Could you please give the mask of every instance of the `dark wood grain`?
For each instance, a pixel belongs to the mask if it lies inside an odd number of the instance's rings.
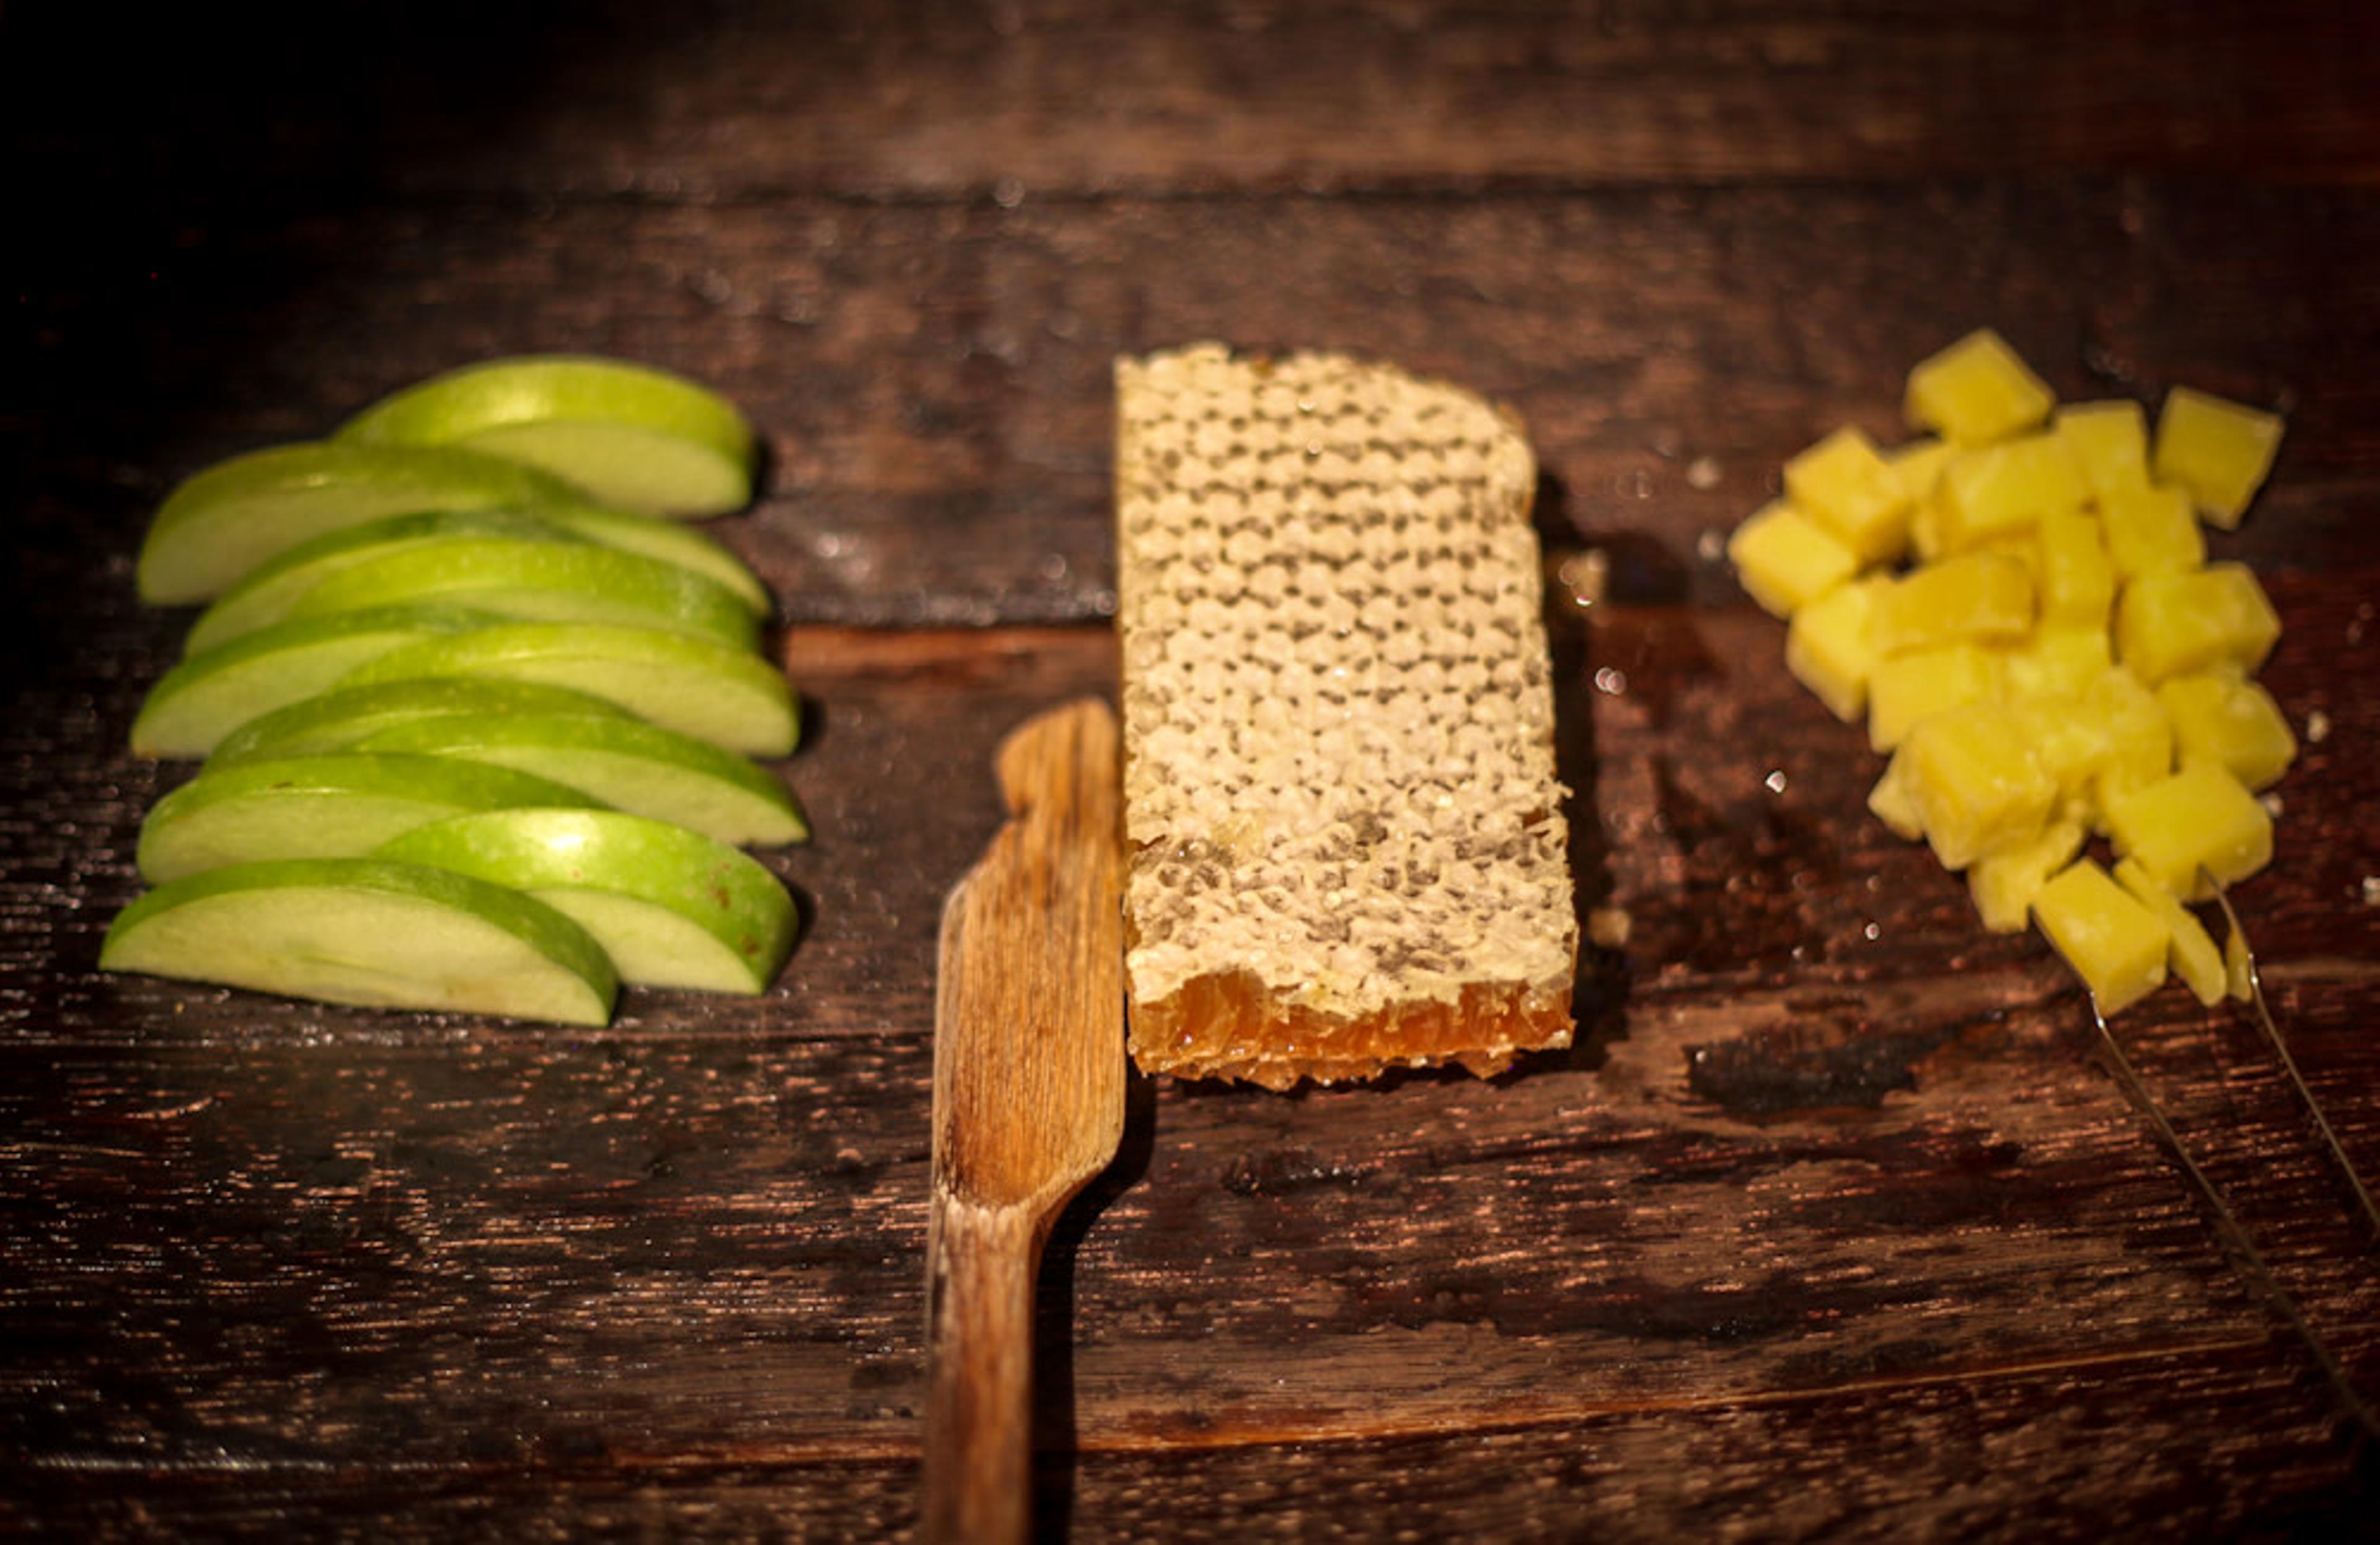
[[[109,126],[50,119],[37,146],[110,150],[119,179],[248,190],[326,185],[405,197],[478,195],[705,200],[817,191],[889,198],[1175,194],[1227,189],[1325,193],[1387,187],[1551,186],[2138,171],[2369,182],[2380,160],[2380,114],[2367,87],[2380,43],[2369,16],[2326,0],[2103,1],[2082,11],[2044,0],[1966,4],[1642,0],[1597,5],[1476,5],[1447,0],[1367,0],[1320,6],[1255,0],[1146,6],[1121,0],[954,6],[931,0],[793,9],[753,3],[527,8],[504,15],[434,0],[319,11],[285,4],[227,23],[181,17],[128,39],[61,6],[11,6],[15,91],[60,109],[104,89],[127,110]],[[208,111],[233,93],[259,99],[249,112]]]
[[[1897,1541],[1915,1538],[2044,1540],[2355,1539],[2365,1515],[2336,1453],[2313,1433],[2269,1436],[2269,1408],[2295,1393],[2251,1353],[2150,1359],[2131,1372],[2100,1366],[2046,1369],[1915,1389],[1868,1388],[1689,1409],[1645,1407],[1549,1428],[1200,1452],[1195,1484],[1183,1484],[1180,1457],[1162,1450],[1086,1454],[1067,1483],[1076,1535],[1199,1541],[1579,1538],[1659,1542],[1691,1529],[1734,1529],[1775,1540]],[[898,1464],[862,1461],[780,1467],[741,1465],[424,1479],[409,1492],[407,1520],[413,1536],[718,1540],[893,1537],[908,1518],[910,1478]],[[235,1478],[158,1478],[131,1500],[115,1476],[38,1477],[30,1493],[50,1510],[92,1522],[94,1539],[146,1539],[164,1519],[204,1539],[277,1532],[303,1518],[314,1539],[385,1539],[388,1521],[347,1478],[247,1472]],[[2188,1401],[2196,1441],[2143,1466],[2107,1435],[2164,1420],[2177,1399]]]
[[[2080,1386],[2064,1421],[2167,1378],[2251,1410],[2254,1460],[2329,1495],[2352,1473],[2325,1438],[2325,1392],[2223,1259],[2190,1194],[2091,1062],[2079,999],[2037,943],[1977,936],[1957,883],[1857,815],[1868,760],[1775,666],[1776,625],[1744,614],[1694,614],[1707,654],[1741,663],[1676,694],[1661,715],[1572,679],[1570,709],[1593,714],[1607,894],[1638,918],[1621,996],[1599,1001],[1589,1044],[1489,1085],[1441,1077],[1293,1099],[1200,1088],[1143,1089],[1125,1168],[1062,1235],[1065,1424],[1081,1452],[1077,1512],[1093,1538],[1159,1517],[1220,1538],[1259,1501],[1300,1496],[1296,1454],[1341,1451],[1373,1465],[1469,1465],[1476,1430],[1554,1466],[1587,1465],[1596,1431],[1658,1446],[1661,1410],[1722,1450],[1729,1419],[1953,1426],[1973,1448],[2043,1440],[2029,1404]],[[784,986],[757,1005],[645,992],[606,1035],[328,1009],[89,974],[90,918],[59,929],[13,979],[3,1150],[24,1187],[0,1264],[10,1350],[0,1404],[48,1499],[68,1507],[83,1466],[183,1476],[156,1503],[195,1528],[255,1521],[198,1483],[225,1470],[275,1477],[293,1515],[336,1523],[305,1476],[364,1461],[438,1478],[444,1523],[540,1516],[525,1477],[566,1481],[590,1516],[677,1517],[684,1507],[849,1523],[853,1466],[899,1522],[918,1410],[931,918],[947,873],[998,821],[997,799],[973,777],[1017,705],[1105,681],[1113,661],[1103,632],[880,635],[799,631],[788,646],[824,728],[790,767],[821,837],[788,862],[818,916]],[[2380,1283],[2286,1094],[2242,1025],[2169,992],[2128,1021],[2127,1037],[2312,1318],[2367,1377],[2380,1359]],[[2308,855],[2243,890],[2301,1050],[2351,1145],[2376,1162],[2370,912],[2341,914],[2333,860]],[[2072,1458],[2079,1494],[2010,1513],[2002,1538],[2143,1515],[2173,1474]],[[2289,831],[2347,831],[2373,774],[2318,748],[2288,786]],[[1880,1520],[1925,1516],[1877,1456],[1864,1454],[1828,1483]],[[1211,1473],[1233,1485],[1186,1516],[1099,1478]],[[1473,1515],[1524,1534],[1599,1510],[1565,1488]],[[1718,1516],[1774,1464],[1740,1455],[1663,1519]],[[1375,1520],[1427,1496],[1461,1517],[1454,1481],[1376,1468]],[[2240,1476],[2204,1459],[2193,1517],[2211,1529]],[[1775,756],[1688,762],[1680,747],[1755,737]],[[922,801],[896,770],[931,762],[958,798]],[[2365,700],[2339,702],[2332,741],[2353,745],[2371,729]],[[95,901],[103,883],[69,875],[49,883]],[[1622,613],[1599,639],[1660,620]],[[2285,653],[2274,684],[2300,702]],[[10,916],[42,912],[20,885]]]
[[[914,1435],[923,1212],[925,1053],[915,1032],[883,1045],[782,1040],[692,1025],[672,1036],[582,1040],[482,1026],[442,1042],[176,1049],[12,1057],[9,1156],[47,1176],[8,1243],[12,1438],[69,1465],[288,1472],[360,1462],[425,1469],[776,1466],[906,1453]],[[1209,1451],[1554,1425],[1848,1390],[1923,1391],[2259,1356],[2301,1381],[2271,1408],[2318,1449],[2322,1400],[2211,1247],[2186,1195],[2079,1052],[2070,995],[2036,982],[2041,1007],[1945,1036],[1908,1094],[1878,1108],[1746,1120],[1685,1089],[1694,1052],[1741,1032],[1742,1016],[1716,1004],[1635,1016],[1601,1072],[1544,1066],[1496,1088],[1440,1079],[1301,1101],[1168,1089],[1145,1106],[1136,1172],[1071,1242],[1074,1419],[1087,1452]],[[2268,1248],[2311,1312],[2368,1371],[2374,1290],[2282,1100],[2232,1041],[2210,1057],[2197,1033],[2165,1043],[2157,1070],[2253,1216],[2296,1220]],[[79,1283],[110,1282],[110,1320],[88,1319]]]
[[[2380,1175],[2380,542],[2377,27],[2335,5],[1739,4],[628,6],[484,11],[430,4],[160,18],[12,4],[0,20],[0,133],[35,229],[0,246],[0,1533],[80,1539],[897,1539],[917,1526],[935,926],[942,897],[1002,820],[990,749],[1033,710],[1115,684],[1107,473],[1109,359],[1195,337],[1350,347],[1461,380],[1517,406],[1543,458],[1548,545],[1609,556],[1611,597],[1554,627],[1582,906],[1624,909],[1630,940],[1588,958],[1578,1045],[1488,1083],[1437,1074],[1301,1096],[1135,1081],[1123,1159],[1060,1223],[1040,1294],[1046,1533],[1082,1539],[2325,1539],[2369,1534],[2371,1457],[2342,1442],[2330,1393],[2095,1057],[2081,997],[2037,940],[1981,934],[1961,884],[1864,813],[1880,761],[1784,675],[1779,626],[1745,606],[1712,550],[1795,450],[1843,420],[1888,434],[1907,364],[1976,322],[1998,325],[2070,397],[2200,385],[2288,410],[2290,435],[2249,526],[2216,545],[2265,573],[2288,630],[2264,677],[2307,744],[2279,792],[2279,861],[2237,896],[2305,1069],[2364,1173]],[[810,733],[783,766],[818,836],[768,860],[801,897],[806,935],[782,982],[751,1003],[633,990],[603,1032],[330,1008],[95,972],[143,810],[188,771],[129,759],[122,736],[188,619],[134,604],[131,554],[172,481],[234,451],[317,433],[391,385],[491,352],[560,347],[623,352],[710,380],[751,413],[771,451],[762,502],[718,528],[778,589]],[[2124,1042],[2304,1315],[2366,1391],[2380,1387],[2380,1259],[2247,1023],[2168,990],[2119,1023]]]
[[[236,450],[322,433],[379,394],[468,358],[542,348],[600,348],[692,372],[728,392],[760,425],[771,456],[763,502],[722,534],[752,557],[795,621],[905,626],[1094,620],[1113,605],[1107,460],[1110,363],[1116,354],[1217,336],[1254,347],[1352,347],[1466,382],[1518,409],[1554,487],[1545,518],[1554,532],[1646,544],[1625,577],[1658,599],[1731,600],[1735,589],[1706,544],[1771,494],[1782,461],[1842,421],[1898,439],[1900,383],[1911,363],[1974,324],[1998,325],[2068,397],[2127,395],[2154,404],[2178,382],[2289,409],[2291,430],[2261,513],[2224,548],[2269,569],[2369,563],[2368,511],[2380,492],[2380,405],[2367,363],[2380,345],[2380,304],[2361,255],[2380,244],[2380,195],[2065,181],[1939,189],[1651,191],[1557,197],[865,208],[812,201],[727,206],[570,204],[527,219],[501,207],[399,207],[250,225],[196,224],[136,271],[58,275],[41,294],[55,321],[35,342],[42,397],[17,409],[39,467],[22,471],[47,572],[84,563],[84,528],[99,519],[128,547],[174,481]]]

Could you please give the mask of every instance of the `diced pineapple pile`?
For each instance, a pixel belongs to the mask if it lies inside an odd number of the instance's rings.
[[[2111,1015],[2176,975],[2205,1004],[2245,991],[2240,951],[2220,949],[2187,906],[2259,870],[2272,857],[2272,816],[2255,796],[2280,777],[2298,749],[2285,717],[2253,676],[2278,638],[2279,620],[2254,576],[2240,564],[2209,562],[2202,522],[2234,529],[2269,470],[2282,431],[2278,417],[2182,388],[2167,396],[2153,441],[2139,404],[2114,400],[2064,406],[2001,338],[1985,329],[1920,363],[1908,378],[1904,415],[1925,437],[1881,451],[1857,428],[1840,429],[1785,465],[1785,494],[1742,523],[1728,548],[1744,590],[1787,624],[1787,666],[1842,721],[1865,719],[1871,747],[1890,757],[1869,806],[1899,835],[1927,842],[1947,868],[1963,870],[1986,929],[2009,932],[2037,925]],[[2117,858],[2112,874],[2083,851],[2103,837]]]

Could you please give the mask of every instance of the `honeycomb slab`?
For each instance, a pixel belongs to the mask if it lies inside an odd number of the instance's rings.
[[[1127,969],[1132,1052],[1144,1071],[1287,1086],[1367,1077],[1392,1066],[1457,1064],[1488,1075],[1524,1051],[1567,1043],[1578,939],[1541,603],[1541,557],[1529,518],[1536,464],[1516,422],[1469,392],[1328,353],[1258,359],[1204,344],[1118,364],[1119,624],[1123,657]]]

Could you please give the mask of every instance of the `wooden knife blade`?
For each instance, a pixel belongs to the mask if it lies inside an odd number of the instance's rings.
[[[929,1240],[929,1388],[925,1434],[925,1538],[941,1541],[1023,1540],[1030,1521],[1032,1328],[1035,1281],[1043,1244],[1066,1202],[1115,1157],[1123,1131],[1126,1077],[1118,731],[1112,712],[1099,700],[1081,700],[1030,719],[1002,744],[996,768],[1011,818],[947,900],[941,921],[935,1039],[931,1206]]]

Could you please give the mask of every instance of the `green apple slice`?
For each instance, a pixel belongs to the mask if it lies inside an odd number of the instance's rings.
[[[797,919],[786,890],[765,868],[733,847],[667,822],[613,811],[513,809],[462,816],[414,829],[377,850],[383,859],[445,868],[524,892],[572,918],[603,946],[624,981],[752,995],[765,991],[790,953]]]
[[[607,700],[645,719],[733,751],[766,758],[789,755],[798,736],[797,707],[786,678],[758,655],[687,635],[607,624],[512,623],[419,641],[368,661],[344,677],[341,686],[358,686],[424,676],[480,676],[539,682],[579,689]]]
[[[322,692],[354,668],[380,655],[440,637],[467,636],[468,631],[502,621],[491,614],[453,606],[425,604],[379,609],[282,622],[256,630],[178,663],[151,688],[129,733],[132,750],[149,758],[205,756],[225,735],[253,718]]]
[[[391,517],[327,532],[292,547],[255,567],[222,592],[195,621],[184,642],[184,654],[200,653],[241,635],[285,619],[302,598],[330,577],[354,566],[400,551],[459,540],[496,538],[583,545],[586,539],[533,517],[503,510],[434,511]],[[398,597],[387,603],[421,598]]]
[[[491,712],[422,718],[376,730],[353,744],[356,750],[413,753],[488,761],[540,775],[577,789],[613,809],[675,823],[732,845],[776,845],[806,840],[808,829],[793,797],[780,779],[747,760],[692,736],[626,716],[602,717],[545,713]]]
[[[139,592],[152,604],[183,604],[207,601],[276,554],[324,533],[392,517],[432,511],[511,510],[528,512],[592,541],[677,564],[728,586],[761,614],[771,604],[768,591],[738,557],[707,535],[674,522],[602,506],[565,479],[505,458],[456,447],[317,442],[275,446],[226,460],[195,474],[169,495],[153,521],[139,560]]]
[[[747,651],[758,643],[757,619],[739,596],[706,578],[662,561],[584,542],[527,540],[489,534],[455,536],[441,541],[399,543],[384,553],[364,554],[329,571],[287,607],[290,617],[315,616],[371,608],[433,601],[464,604],[523,621],[616,623],[686,633]]]
[[[534,514],[585,539],[615,549],[662,560],[712,579],[738,596],[758,617],[767,615],[774,605],[772,595],[743,560],[714,539],[683,523],[577,499],[535,505]]]
[[[253,719],[222,738],[206,760],[210,770],[268,758],[307,755],[343,750],[384,728],[453,715],[589,715],[626,721],[630,716],[615,704],[582,692],[534,683],[489,679],[430,677],[332,690]]]
[[[361,444],[300,443],[260,450],[212,466],[184,481],[164,501],[152,525],[139,560],[139,589],[144,601],[174,605],[208,600],[275,554],[330,530],[394,516],[437,510],[526,509],[538,505],[584,501],[584,495],[558,480],[502,458],[457,451]]]
[[[461,813],[515,806],[589,807],[596,801],[574,788],[508,767],[429,756],[333,753],[319,756],[260,760],[202,773],[156,802],[142,823],[137,855],[139,871],[153,884],[226,865],[289,858],[360,857],[405,830]]]
[[[534,898],[450,870],[355,858],[287,860],[225,867],[173,882],[139,897],[114,920],[101,950],[101,967],[349,1004],[465,1013],[598,1027],[609,1022],[617,979],[608,956],[579,925]]]
[[[502,359],[446,372],[380,400],[338,430],[340,440],[383,444],[462,445],[548,469],[585,489],[601,502],[657,514],[702,517],[737,510],[750,501],[754,437],[735,407],[700,385],[662,371],[595,357],[551,355]]]

